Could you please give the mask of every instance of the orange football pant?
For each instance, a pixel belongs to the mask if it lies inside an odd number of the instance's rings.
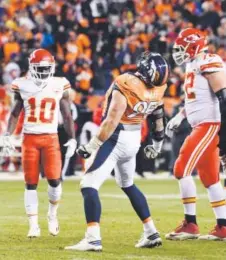
[[[58,134],[24,134],[22,146],[22,163],[24,174],[26,184],[37,184],[39,179],[40,169],[40,165],[42,165],[42,168],[47,179],[59,179],[61,175],[61,163],[62,165],[61,158],[60,147],[58,138]]]
[[[174,173],[175,177],[179,179],[191,175],[194,169],[197,169],[200,178],[205,187],[209,187],[209,186],[218,182],[219,180],[219,171],[220,163],[219,154],[219,150],[217,146],[219,142],[218,134],[220,127],[220,123],[203,123],[194,128],[189,136],[185,140],[180,150],[179,156],[176,161],[174,167]]]

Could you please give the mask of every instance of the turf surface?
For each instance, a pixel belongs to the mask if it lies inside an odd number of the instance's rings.
[[[196,241],[173,242],[164,240],[162,248],[148,249],[138,249],[134,248],[134,244],[140,237],[142,230],[142,225],[133,211],[129,201],[123,196],[123,192],[116,186],[114,181],[107,181],[100,190],[103,212],[101,225],[104,251],[100,253],[67,251],[63,250],[64,246],[71,245],[83,238],[85,227],[82,199],[79,189],[79,181],[68,181],[64,183],[64,193],[61,206],[59,210],[59,218],[61,226],[61,231],[58,237],[52,237],[48,235],[47,228],[46,214],[47,210],[47,186],[45,181],[41,181],[38,191],[39,193],[39,217],[42,236],[39,238],[30,240],[26,236],[28,229],[28,223],[24,212],[23,195],[23,183],[19,181],[12,182],[0,182],[0,200],[1,204],[0,217],[0,259],[11,260],[62,259],[67,260],[96,260],[94,259],[106,260],[209,260],[213,259],[218,260],[226,260],[226,242]],[[137,184],[148,198],[149,205],[151,206],[153,217],[163,239],[166,232],[172,230],[182,219],[182,207],[179,199],[174,196],[179,194],[176,180],[138,180]],[[197,204],[198,210],[197,214],[201,233],[207,233],[215,225],[214,216],[207,199],[205,191],[197,180],[199,197]]]

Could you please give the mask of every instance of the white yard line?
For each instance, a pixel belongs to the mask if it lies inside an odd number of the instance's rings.
[[[147,173],[145,174],[146,178],[141,178],[139,175],[135,175],[134,178],[136,180],[153,180],[151,181],[158,180],[162,180],[175,181],[175,179],[173,176],[169,176],[169,173],[167,172],[163,172],[165,173],[161,173],[155,174]],[[10,181],[23,180],[24,178],[23,173],[21,172],[1,172],[0,170],[0,181]],[[83,173],[81,172],[76,172],[77,175],[71,176],[70,177],[66,176],[65,181],[77,180],[81,180]],[[109,180],[114,180],[113,176],[109,177]],[[225,178],[226,177],[225,175],[221,175],[221,178]],[[194,177],[197,179],[198,179],[198,177]]]

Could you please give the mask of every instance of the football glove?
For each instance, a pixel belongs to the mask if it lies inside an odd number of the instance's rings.
[[[172,138],[175,130],[177,129],[185,118],[185,115],[183,113],[179,112],[176,116],[171,119],[167,124],[165,134],[170,138]]]
[[[67,147],[67,152],[66,150],[65,158],[70,158],[74,155],[77,145],[77,141],[75,139],[70,139],[66,144],[65,142],[64,146]]]
[[[79,155],[85,159],[89,158],[93,152],[97,151],[99,148],[103,143],[103,142],[99,140],[95,135],[90,141],[88,144],[79,146],[79,147],[76,151],[78,155]]]
[[[152,145],[148,145],[144,148],[144,152],[147,159],[154,159],[160,154],[163,142],[164,141],[159,141],[159,142],[155,140],[153,140],[153,144]]]
[[[11,156],[14,151],[15,153],[15,149],[16,150],[14,145],[13,143],[12,136],[7,133],[7,134],[4,135],[2,140],[3,142],[3,148],[2,153],[3,151],[4,156]]]

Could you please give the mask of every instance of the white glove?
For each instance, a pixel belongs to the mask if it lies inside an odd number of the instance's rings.
[[[185,115],[181,112],[179,112],[176,116],[171,119],[167,124],[165,134],[170,138],[174,137],[173,136],[174,131],[180,126],[181,122],[185,119]]]
[[[225,176],[226,174],[226,155],[224,155],[220,157],[222,167],[223,173]]]
[[[14,145],[13,143],[12,136],[7,133],[7,134],[4,135],[2,140],[3,142],[3,148],[2,153],[3,151],[4,156],[11,156],[14,151],[15,153],[15,149],[16,150]]]
[[[152,139],[153,143],[152,145],[148,145],[144,148],[144,152],[147,159],[154,159],[160,154],[163,142],[164,141],[157,142],[159,141],[153,140]]]
[[[88,144],[79,146],[80,147],[76,150],[77,154],[86,159],[90,157],[93,152],[97,151],[102,144],[104,143],[95,136],[90,140],[90,142]]]
[[[67,151],[65,155],[65,158],[70,158],[74,155],[77,145],[77,141],[75,139],[71,139],[66,143],[63,145],[67,147]]]

